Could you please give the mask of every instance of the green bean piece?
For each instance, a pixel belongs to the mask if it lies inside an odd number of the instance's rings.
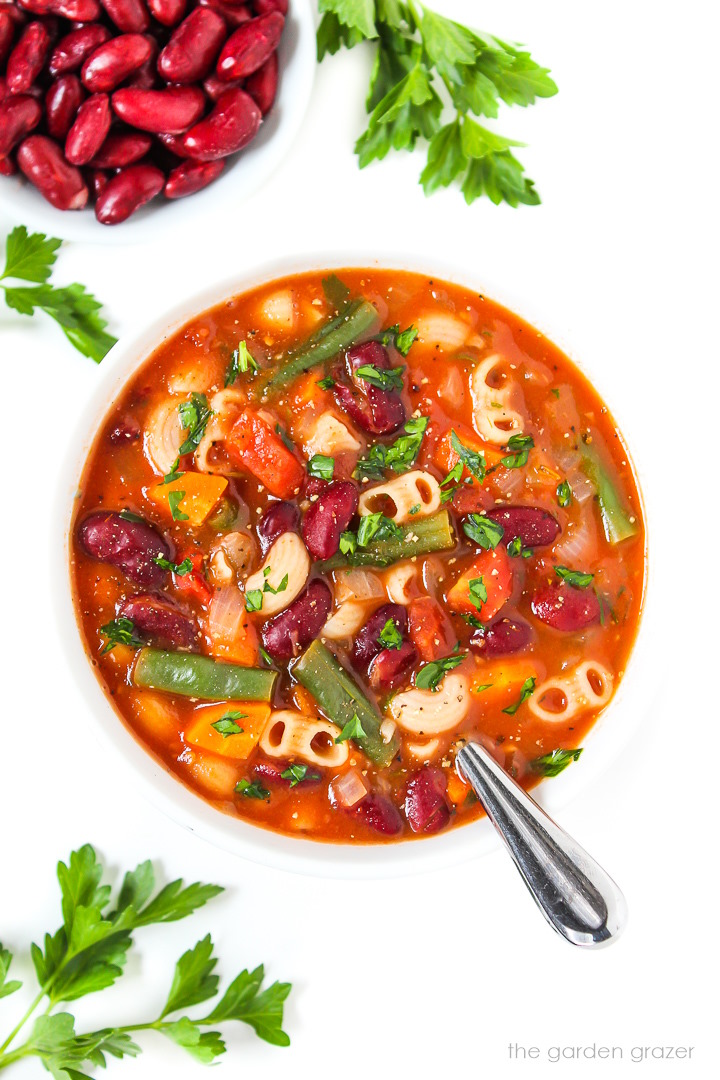
[[[339,552],[330,558],[317,564],[317,568],[323,572],[349,566],[386,566],[402,559],[437,551],[451,549],[456,544],[447,510],[442,510],[437,514],[402,527],[402,535],[379,540],[371,540],[367,548],[357,548],[355,552],[344,556]]]
[[[216,508],[207,520],[208,526],[216,532],[222,532],[230,529],[237,519],[238,513],[238,506],[235,500],[228,496],[224,496],[219,501]]]
[[[279,392],[301,373],[332,358],[341,351],[348,348],[361,336],[369,331],[379,320],[378,312],[370,302],[360,298],[351,302],[337,316],[325,323],[302,344],[285,355],[280,366],[265,380],[256,380],[253,391],[264,400]]]
[[[227,700],[270,701],[278,672],[265,669],[250,668],[214,660],[207,656],[167,651],[146,647],[139,651],[133,673],[133,681],[136,686],[207,700]]]
[[[582,443],[580,447],[581,467],[595,488],[606,538],[610,544],[617,544],[637,534],[637,525],[626,508],[625,502],[613,483],[595,447]]]
[[[399,749],[399,737],[396,731],[388,742],[384,741],[380,731],[382,720],[379,714],[348,673],[326,646],[316,639],[294,665],[292,672],[295,678],[312,694],[331,721],[341,728],[357,717],[365,734],[353,740],[376,765],[382,768],[390,764]]]

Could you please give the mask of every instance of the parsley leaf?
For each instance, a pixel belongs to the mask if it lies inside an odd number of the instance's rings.
[[[556,492],[557,500],[559,506],[564,507],[568,506],[572,501],[572,490],[568,481],[564,480],[557,485]]]
[[[402,390],[404,386],[403,374],[405,367],[382,369],[373,364],[366,364],[359,367],[355,373],[357,377],[377,388],[388,391],[395,390]]]
[[[259,611],[262,609],[263,601],[263,591],[257,589],[247,591],[245,598],[245,605],[246,611],[251,612]]]
[[[487,602],[488,595],[486,586],[482,574],[479,577],[471,579],[468,583],[468,588],[470,601],[478,610],[482,609],[483,604]]]
[[[172,519],[175,521],[184,521],[189,520],[189,516],[179,509],[179,505],[187,493],[183,490],[175,490],[168,493],[168,501],[171,512]]]
[[[236,721],[242,719],[247,718],[247,715],[238,710],[229,710],[222,715],[219,719],[211,724],[212,728],[222,735],[223,740],[234,734],[244,733],[244,729],[238,725]]]
[[[520,707],[534,692],[536,684],[536,677],[528,677],[522,685],[520,696],[517,702],[503,709],[503,713],[510,715],[515,715]]]
[[[272,586],[268,580],[264,581],[263,593],[269,593],[275,595],[285,591],[287,587],[289,579],[289,575],[286,573],[276,588]],[[267,567],[262,573],[266,579],[271,571],[271,567]]]
[[[352,531],[345,531],[341,533],[339,544],[339,549],[342,555],[347,555],[352,554],[356,551],[357,545],[357,537]]]
[[[111,652],[116,645],[120,644],[135,648],[141,648],[144,643],[135,633],[135,625],[129,618],[119,617],[101,626],[100,633],[108,640],[101,651],[101,655]]]
[[[153,562],[163,569],[168,570],[178,576],[183,576],[192,571],[193,567],[192,561],[188,556],[178,565],[163,557],[159,556],[153,558]]]
[[[390,469],[400,474],[411,469],[419,453],[424,435],[429,421],[428,417],[421,416],[408,419],[404,426],[405,434],[401,436],[391,445],[377,443],[371,447],[367,458],[358,460],[353,475],[357,478],[383,479],[385,470]]]
[[[531,770],[545,777],[554,777],[558,775],[570,764],[577,761],[583,752],[582,747],[574,750],[556,749],[547,754],[539,756],[528,763]]]
[[[434,692],[438,690],[440,683],[447,673],[451,671],[461,663],[467,654],[458,652],[456,647],[455,653],[447,657],[423,665],[415,676],[415,686],[422,689],[429,689]]]
[[[298,763],[290,765],[280,774],[281,778],[290,780],[290,786],[291,788],[306,780],[311,781],[320,779],[320,774],[316,773],[310,773],[307,765]]]
[[[415,326],[411,325],[403,331],[400,330],[400,324],[396,323],[391,327],[381,332],[376,339],[386,346],[393,346],[403,357],[407,357],[410,349],[417,337],[419,332]]]
[[[582,589],[586,588],[592,583],[594,575],[590,573],[586,572],[571,570],[564,566],[555,566],[555,572],[566,583],[576,588]]]
[[[451,446],[464,466],[481,484],[485,478],[486,466],[484,455],[465,446],[462,443],[453,428],[451,435]]]
[[[226,388],[234,384],[240,373],[247,373],[251,368],[253,373],[259,371],[259,366],[248,350],[246,341],[242,340],[232,354],[226,375],[224,385]]]
[[[530,449],[534,448],[534,440],[532,436],[527,436],[521,434],[511,436],[506,447],[513,452],[501,458],[501,464],[507,468],[513,469],[522,467],[527,464]]]
[[[361,739],[367,737],[360,720],[356,713],[343,727],[340,733],[334,740],[337,745],[349,739]]]
[[[335,462],[334,458],[320,454],[315,454],[307,461],[307,471],[310,476],[320,478],[329,481],[333,479]]]
[[[250,782],[247,778],[242,778],[235,786],[235,792],[249,798],[270,801],[270,792],[257,781]]]
[[[379,640],[384,647],[391,649],[398,649],[402,646],[403,640],[402,636],[392,618],[388,618],[379,635]]]
[[[316,385],[323,390],[328,390],[332,388],[335,384],[335,380],[331,377],[328,376],[320,380],[318,380]]]
[[[8,980],[7,977],[13,957],[11,953],[0,944],[0,999],[10,995],[16,991],[22,986],[22,982],[18,980]]]
[[[515,536],[508,544],[506,549],[509,556],[512,557],[518,557],[529,558],[533,554],[532,549],[522,547],[522,540],[520,536]]]
[[[357,532],[357,546],[367,547],[372,539],[380,540],[395,536],[403,536],[402,529],[381,513],[362,515]]]
[[[505,531],[502,526],[486,516],[478,513],[470,513],[463,523],[463,530],[468,537],[479,544],[484,550],[495,549],[502,539]]]

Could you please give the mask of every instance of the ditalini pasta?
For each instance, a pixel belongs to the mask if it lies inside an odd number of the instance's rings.
[[[365,269],[292,276],[230,299],[173,333],[137,368],[101,425],[78,486],[71,551],[76,612],[88,654],[113,706],[143,745],[188,788],[223,812],[284,834],[351,844],[406,839],[475,820],[482,811],[453,767],[459,746],[478,739],[526,789],[576,760],[594,720],[608,704],[625,670],[641,610],[646,569],[641,501],[620,433],[596,392],[557,348],[517,317],[476,292],[404,272]]]

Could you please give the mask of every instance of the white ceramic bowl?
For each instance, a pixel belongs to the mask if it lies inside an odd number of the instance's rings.
[[[103,226],[96,219],[91,205],[81,211],[59,211],[52,206],[19,174],[12,178],[0,177],[0,196],[4,206],[12,207],[15,220],[22,221],[30,228],[69,240],[97,243],[142,243],[159,237],[168,232],[191,229],[201,220],[205,229],[209,222],[226,214],[236,214],[244,201],[268,179],[284,158],[299,130],[309,103],[316,67],[315,22],[310,0],[291,0],[285,28],[279,48],[280,76],[277,98],[257,136],[245,150],[229,159],[224,171],[213,184],[192,196],[174,201],[157,198],[119,226]]]
[[[54,530],[63,535],[63,544],[56,547],[58,563],[55,573],[62,644],[65,648],[70,669],[87,707],[84,711],[112,761],[128,769],[150,801],[179,824],[232,853],[277,868],[321,876],[344,877],[396,876],[461,862],[492,849],[498,842],[490,824],[485,819],[426,838],[392,844],[362,845],[330,844],[280,835],[219,812],[174,777],[136,739],[120,719],[98,682],[84,649],[73,608],[69,572],[69,528],[74,499],[84,462],[101,422],[133,371],[164,339],[201,311],[259,284],[306,269],[380,266],[417,271],[479,290],[529,320],[554,340],[551,328],[508,290],[459,267],[444,265],[437,259],[374,258],[354,252],[352,257],[330,254],[283,259],[201,290],[118,343],[103,362],[97,387],[79,417],[68,460],[62,468]],[[648,643],[648,624],[652,614],[653,587],[648,588],[640,630],[627,672],[607,710],[589,733],[582,758],[560,776],[542,784],[533,793],[540,803],[553,813],[608,769],[630,740],[649,707],[647,689],[652,673]],[[621,406],[613,389],[589,373],[625,433]]]

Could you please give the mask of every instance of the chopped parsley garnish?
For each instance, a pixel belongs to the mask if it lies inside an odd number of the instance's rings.
[[[556,399],[559,399],[560,395],[560,390],[557,388],[551,388],[551,392]]]
[[[271,567],[268,567],[263,570],[263,575],[266,579],[262,591],[265,593],[269,593],[275,595],[285,591],[287,587],[289,579],[289,575],[286,573],[277,587],[273,587],[267,579],[271,571]]]
[[[411,325],[405,331],[400,331],[400,325],[397,323],[391,327],[381,332],[376,339],[386,346],[393,346],[403,357],[407,357],[408,353],[418,334],[418,329]]]
[[[353,475],[357,478],[383,479],[385,470],[389,469],[399,473],[407,472],[414,463],[418,455],[429,420],[425,415],[409,419],[404,426],[405,434],[401,436],[391,445],[377,443],[371,447],[367,457],[358,461]]]
[[[488,595],[486,586],[483,579],[482,574],[479,577],[471,579],[468,584],[469,596],[471,602],[478,610],[482,610],[482,605],[487,602]]]
[[[515,715],[520,707],[535,691],[536,681],[536,677],[528,677],[523,684],[519,698],[516,702],[501,711],[509,715]]]
[[[393,649],[399,649],[402,645],[403,639],[392,618],[388,618],[379,635],[379,640],[386,648]]]
[[[235,792],[249,798],[270,801],[270,792],[257,781],[250,782],[247,778],[242,778],[235,786]]]
[[[402,536],[404,531],[391,520],[381,513],[361,516],[357,534],[357,544],[361,547],[367,547],[373,539],[378,540]]]
[[[229,710],[220,718],[210,725],[213,729],[223,736],[223,740],[233,735],[243,733],[244,729],[236,723],[237,720],[247,718],[247,715],[237,710]]]
[[[481,684],[477,685],[472,688],[472,692],[479,694],[492,687],[494,684],[490,683],[485,684]]]
[[[274,660],[265,649],[261,646],[259,646],[259,652],[262,659],[268,666],[273,666]]]
[[[294,445],[284,428],[278,423],[275,424],[275,432],[280,438],[287,449],[292,453],[294,453]]]
[[[100,629],[100,633],[108,640],[101,651],[101,655],[108,653],[118,644],[124,645],[134,648],[140,648],[145,643],[136,636],[134,623],[130,619],[123,617],[119,617],[104,625]]]
[[[187,493],[183,490],[175,490],[168,493],[168,501],[171,512],[172,519],[176,521],[184,521],[189,520],[189,516],[179,509],[179,505]]]
[[[345,531],[340,535],[339,546],[340,553],[344,555],[349,555],[355,553],[357,546],[357,537],[352,531]]]
[[[510,557],[517,557],[528,558],[532,557],[533,553],[532,549],[528,548],[523,548],[522,544],[522,540],[520,536],[516,536],[507,546],[507,552]]]
[[[337,745],[349,739],[361,739],[366,737],[366,733],[363,728],[360,720],[356,713],[343,727],[338,737],[334,740]]]
[[[444,503],[452,499],[457,486],[462,477],[463,469],[462,461],[458,461],[439,485],[441,490],[441,502]]]
[[[194,453],[204,436],[207,424],[212,414],[205,394],[193,392],[189,401],[182,402],[178,407],[179,418],[186,436],[184,441],[178,450],[178,454],[170,470],[163,479],[163,484],[169,484],[179,476],[183,475],[178,469],[180,458],[186,454]],[[180,518],[175,520],[184,520]]]
[[[123,519],[130,522],[140,523],[144,523],[145,519],[141,516],[133,512],[126,509],[122,509],[119,513],[119,516]]]
[[[564,507],[568,506],[572,500],[572,490],[570,485],[567,480],[563,480],[556,488],[556,495],[559,506]]]
[[[556,566],[555,571],[558,576],[569,585],[581,589],[587,588],[592,583],[594,575],[590,573],[571,570],[564,566]]]
[[[290,780],[290,786],[291,788],[306,780],[310,781],[320,779],[320,774],[309,772],[308,766],[304,764],[292,764],[280,774],[282,779]]]
[[[421,509],[421,504],[418,503],[413,505],[408,511],[409,515],[413,516],[418,513]]]
[[[233,352],[231,358],[230,364],[227,371],[224,385],[226,388],[232,385],[236,380],[239,374],[246,373],[252,368],[253,374],[260,369],[257,363],[249,352],[244,339]]]
[[[335,384],[335,380],[329,376],[317,381],[317,386],[324,390],[328,390],[332,388]]]
[[[249,613],[262,610],[263,602],[263,595],[262,591],[258,589],[247,591],[245,598],[245,608]]]
[[[190,558],[186,557],[180,564],[176,564],[169,560],[163,557],[154,557],[153,562],[163,569],[168,570],[178,576],[183,576],[192,571],[193,564]]]
[[[452,655],[423,665],[415,676],[415,686],[422,689],[428,689],[434,692],[438,689],[440,683],[446,675],[461,663],[467,654],[463,652],[458,652],[456,646],[456,650]]]
[[[402,390],[404,386],[403,375],[405,367],[382,369],[373,364],[367,364],[359,367],[355,372],[356,376],[376,388],[387,391]]]
[[[482,548],[487,550],[496,548],[502,539],[505,531],[502,526],[486,516],[478,513],[470,513],[463,523],[463,530],[469,538],[479,544]]]
[[[571,763],[577,761],[584,750],[579,748],[573,750],[557,749],[531,760],[528,766],[535,772],[546,777],[554,777],[558,775]]]
[[[467,613],[460,613],[462,619],[473,628],[484,632],[486,628],[484,624],[474,615]]]
[[[333,477],[335,463],[334,458],[320,454],[316,454],[307,461],[307,471],[310,476],[330,481]]]
[[[458,455],[463,466],[481,483],[483,482],[486,470],[486,462],[483,454],[473,450],[463,445],[453,428],[451,435],[451,447]]]
[[[527,464],[530,449],[535,446],[533,437],[520,434],[511,436],[508,442],[507,447],[512,453],[503,457],[500,463],[507,468],[512,469],[522,467]]]

